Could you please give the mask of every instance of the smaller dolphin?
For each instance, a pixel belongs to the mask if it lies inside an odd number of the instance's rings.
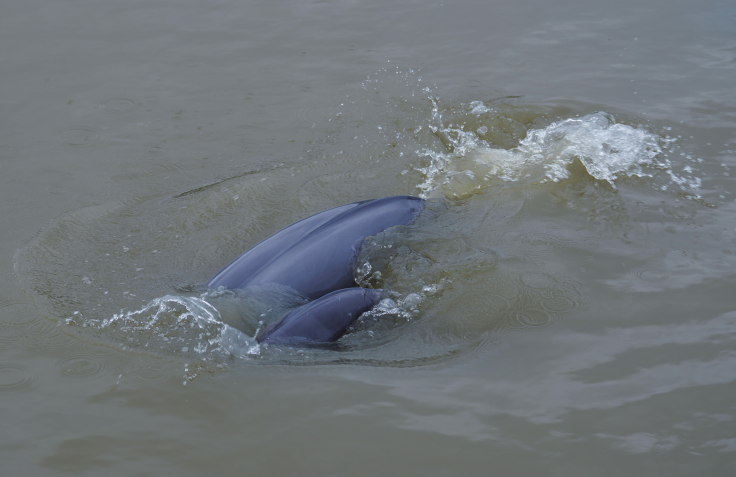
[[[335,291],[321,298],[302,306],[287,314],[279,320],[269,325],[257,339],[258,343],[306,346],[318,345],[335,341],[341,337],[352,323],[365,312],[374,307],[380,300],[381,290],[354,287]]]

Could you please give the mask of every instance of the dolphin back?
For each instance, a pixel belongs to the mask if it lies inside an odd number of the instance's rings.
[[[357,286],[354,280],[355,258],[363,240],[393,226],[410,224],[424,208],[424,200],[410,196],[394,196],[344,205],[318,213],[293,224],[272,235],[244,253],[211,278],[207,285],[213,288],[222,286],[233,289],[245,288],[250,285],[272,283],[288,286],[312,300],[338,290]]]

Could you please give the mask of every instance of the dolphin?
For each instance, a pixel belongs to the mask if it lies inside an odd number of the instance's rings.
[[[357,289],[349,292],[345,290],[357,287],[354,277],[357,254],[364,239],[394,226],[411,224],[424,208],[424,200],[413,196],[393,196],[348,204],[326,210],[301,220],[275,233],[245,252],[213,276],[206,285],[212,288],[242,289],[252,285],[275,284],[286,286],[314,301],[291,312],[266,329],[258,339],[261,342],[291,344],[310,342],[331,342],[337,340],[358,317],[377,303],[380,294],[379,290]]]
[[[257,339],[258,343],[310,346],[333,342],[340,338],[351,324],[361,315],[372,308],[380,301],[381,290],[354,287],[334,291],[318,299],[300,307],[267,326]]]

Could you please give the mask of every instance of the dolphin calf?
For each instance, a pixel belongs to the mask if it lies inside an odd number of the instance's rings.
[[[206,285],[213,288],[224,287],[232,289],[240,289],[259,284],[277,284],[289,287],[314,301],[291,312],[266,329],[258,338],[259,342],[290,344],[336,341],[362,313],[372,308],[379,300],[380,291],[354,288],[356,284],[354,278],[356,257],[363,240],[390,227],[411,224],[425,207],[423,199],[410,196],[393,196],[348,204],[323,211],[294,223],[265,239],[241,255],[213,276]]]
[[[279,320],[266,327],[257,339],[259,343],[309,346],[316,344],[333,342],[340,338],[351,324],[363,313],[374,307],[380,300],[381,290],[354,287],[338,290],[328,294],[321,298],[302,306],[287,314]]]

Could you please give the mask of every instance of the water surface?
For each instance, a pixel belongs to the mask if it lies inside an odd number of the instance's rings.
[[[14,474],[45,475],[255,473],[315,475],[441,475],[463,473],[570,475],[670,474],[675,475],[732,475],[735,469],[736,304],[733,299],[736,228],[732,167],[736,161],[736,9],[728,2],[446,2],[223,2],[9,2],[1,8],[0,29],[3,90],[0,120],[0,208],[3,218],[0,276],[0,393],[5,411],[0,443],[4,467]],[[420,195],[429,205],[417,222],[365,240],[355,272],[360,284],[386,290],[381,306],[363,317],[334,350],[305,350],[258,346],[252,338],[257,330],[303,300],[275,287],[231,293],[202,286],[210,276],[248,247],[300,218],[343,203],[398,194]]]

